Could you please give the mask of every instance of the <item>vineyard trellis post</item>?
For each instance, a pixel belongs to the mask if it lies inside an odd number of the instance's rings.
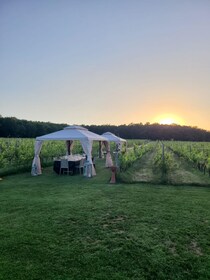
[[[165,151],[164,144],[162,142],[162,161],[164,164],[165,157],[165,153],[164,155]]]

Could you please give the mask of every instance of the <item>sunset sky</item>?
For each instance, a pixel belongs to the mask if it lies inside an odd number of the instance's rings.
[[[12,116],[22,119],[60,123],[77,124],[121,124],[154,122],[165,123],[174,122],[183,125],[196,126],[210,130],[210,0],[204,0],[54,0],[0,0],[0,113],[3,117]]]

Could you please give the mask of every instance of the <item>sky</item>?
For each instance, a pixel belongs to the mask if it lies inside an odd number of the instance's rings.
[[[109,124],[117,125],[135,123],[174,123],[193,126],[210,130],[210,0],[44,0],[0,0],[0,115],[35,121],[46,121],[57,123],[96,125]]]

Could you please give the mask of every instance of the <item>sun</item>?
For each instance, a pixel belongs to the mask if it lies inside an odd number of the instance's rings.
[[[175,115],[169,114],[163,114],[159,116],[154,119],[154,122],[157,123],[165,125],[170,125],[174,124],[181,125],[184,123],[182,119],[179,117]]]
[[[166,118],[159,121],[160,124],[164,124],[169,125],[177,123],[176,122],[174,119],[170,118]]]

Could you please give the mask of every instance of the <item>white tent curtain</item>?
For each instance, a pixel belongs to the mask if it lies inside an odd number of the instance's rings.
[[[36,140],[34,148],[35,152],[34,158],[32,164],[32,168],[31,172],[32,176],[42,175],[40,174],[42,174],[41,167],[40,159],[39,155],[41,150],[42,144],[43,141]]]
[[[95,176],[96,174],[96,173],[92,160],[92,149],[93,141],[87,140],[80,140],[82,146],[84,151],[87,156],[87,162],[88,160],[91,165],[92,167],[92,176]]]
[[[107,154],[106,155],[106,161],[105,165],[106,167],[110,167],[113,166],[113,163],[110,150],[110,143],[107,141],[105,141],[103,142],[106,149]]]

